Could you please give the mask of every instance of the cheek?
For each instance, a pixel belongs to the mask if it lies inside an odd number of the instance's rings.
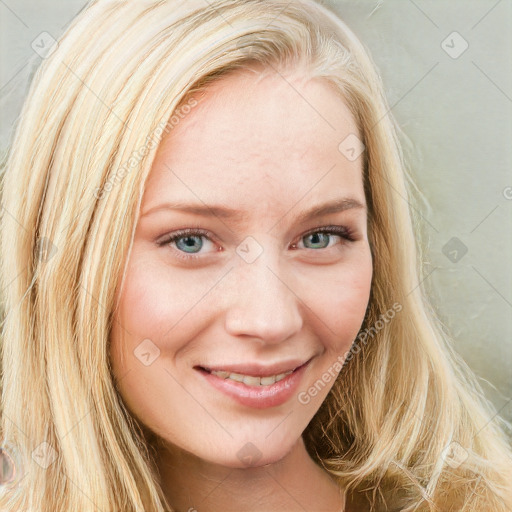
[[[149,264],[143,265],[134,261],[129,264],[125,281],[119,300],[119,305],[114,315],[110,339],[110,356],[113,372],[117,380],[121,381],[119,387],[125,399],[130,405],[142,391],[141,383],[151,378],[155,378],[155,369],[158,365],[158,360],[163,354],[162,340],[180,316],[179,302],[173,305],[170,295],[164,293],[167,288],[165,278],[154,271],[154,267]],[[150,366],[143,365],[151,361]],[[146,352],[151,355],[145,357]]]
[[[157,340],[160,345],[165,343],[165,350],[172,349],[167,344],[177,337],[172,335],[175,328],[183,329],[187,319],[187,315],[191,312],[211,286],[210,280],[190,279],[186,272],[171,272],[158,262],[150,262],[148,258],[135,258],[127,270],[127,275],[119,302],[119,307],[116,318],[129,334],[129,344],[136,344],[147,338]]]
[[[315,305],[315,311],[322,322],[319,326],[320,332],[325,333],[323,344],[326,349],[330,352],[338,354],[347,350],[357,335],[362,325],[367,308],[370,295],[372,276],[372,265],[371,256],[368,252],[350,264],[328,271],[319,283],[323,284],[314,288],[318,291],[310,296],[312,301]]]
[[[187,339],[187,335],[183,335],[186,326],[183,320],[201,295],[200,286],[184,280],[178,273],[170,273],[144,255],[135,253],[132,257],[127,269],[126,278],[119,299],[119,306],[115,313],[110,338],[110,357],[113,371],[121,396],[132,413],[145,423],[158,423],[155,413],[161,404],[168,401],[167,394],[172,388],[178,397],[180,389],[173,389],[173,380],[163,369],[166,365],[164,358],[173,358],[181,348],[182,340]],[[180,330],[181,336],[174,335],[173,327]],[[145,354],[149,354],[145,360]]]

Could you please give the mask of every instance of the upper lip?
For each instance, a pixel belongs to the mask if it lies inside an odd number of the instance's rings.
[[[210,371],[226,371],[230,373],[235,373],[250,376],[261,377],[277,375],[295,370],[299,367],[304,365],[310,361],[311,358],[307,360],[294,360],[279,362],[271,364],[252,363],[212,365],[197,365],[196,368],[201,368]]]

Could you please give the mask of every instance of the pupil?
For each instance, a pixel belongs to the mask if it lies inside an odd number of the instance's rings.
[[[328,245],[328,234],[324,233],[315,233],[311,235],[310,235],[313,245],[320,244],[324,247],[326,246],[326,242]],[[322,244],[322,239],[323,237],[324,244]]]
[[[201,237],[197,236],[187,236],[179,239],[178,238],[177,245],[179,248],[183,248],[188,252],[192,252],[187,250],[188,249],[194,249],[194,246],[199,240],[198,249],[200,249],[202,244],[201,241]],[[184,244],[181,242],[185,240]],[[179,247],[181,243],[182,247]]]

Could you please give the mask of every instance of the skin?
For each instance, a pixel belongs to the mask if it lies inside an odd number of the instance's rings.
[[[353,117],[339,95],[321,80],[310,80],[305,73],[278,74],[269,69],[234,72],[212,84],[189,114],[162,140],[146,185],[124,284],[119,292],[111,338],[111,359],[120,394],[129,409],[158,439],[158,463],[163,489],[172,506],[179,512],[231,510],[257,511],[342,511],[345,496],[326,471],[314,463],[306,451],[301,435],[334,384],[333,378],[306,404],[298,402],[298,392],[308,390],[350,347],[361,326],[370,295],[372,260],[367,233],[367,216],[362,174],[362,157],[350,162],[337,147],[349,133],[359,133]],[[265,364],[312,357],[296,393],[283,405],[257,409],[242,405],[212,387],[196,369],[196,365],[257,361]],[[211,215],[202,216],[169,209],[147,212],[164,203],[173,201],[226,206],[244,214],[241,224]],[[300,212],[342,196],[353,198],[364,206],[298,222]],[[191,239],[194,260],[183,260],[186,237],[162,247],[157,244],[168,234],[187,227],[207,230],[212,236]],[[235,249],[250,235],[263,251],[251,264],[241,258]],[[150,365],[145,365],[133,352],[147,338],[160,352]],[[347,241],[338,234],[305,236],[319,228],[333,225],[350,227],[354,241]],[[237,454],[245,445],[255,453],[252,467]]]

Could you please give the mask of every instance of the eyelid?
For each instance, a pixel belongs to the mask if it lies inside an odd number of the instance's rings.
[[[303,234],[299,236],[299,240],[311,234],[316,233],[331,233],[346,239],[348,241],[355,241],[355,231],[347,226],[343,225],[326,225],[309,230]]]

